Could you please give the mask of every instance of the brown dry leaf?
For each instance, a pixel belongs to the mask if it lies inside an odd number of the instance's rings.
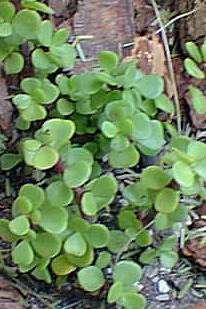
[[[171,86],[171,82],[169,78],[168,69],[167,70],[164,48],[157,35],[153,34],[151,37],[145,36],[140,36],[135,38],[134,43],[134,47],[131,53],[131,56],[127,57],[126,60],[138,59],[138,67],[146,74],[157,74],[163,77],[165,81],[166,85],[166,91],[170,99],[173,95],[173,91]]]
[[[191,258],[202,270],[206,270],[206,245],[204,241],[203,237],[198,237],[196,238],[191,239],[187,241],[186,241],[185,245],[182,251],[184,255]],[[194,230],[206,226],[206,221],[202,219],[201,219],[193,222],[192,226],[192,230]]]
[[[2,277],[0,277],[0,309],[23,309],[23,307],[20,303],[21,301],[21,297],[20,295],[14,287],[13,289],[11,282]]]
[[[6,134],[8,130],[12,129],[11,128],[12,120],[12,113],[13,109],[11,103],[6,99],[8,96],[7,88],[5,80],[3,76],[3,73],[1,65],[0,67],[0,131],[2,130]]]

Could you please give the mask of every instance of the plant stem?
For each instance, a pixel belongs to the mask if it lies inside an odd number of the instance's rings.
[[[180,134],[182,130],[181,127],[181,114],[180,105],[177,87],[175,77],[173,65],[169,47],[168,39],[165,30],[164,25],[161,19],[160,13],[156,2],[155,0],[151,0],[155,13],[161,29],[162,29],[161,34],[164,46],[167,59],[168,63],[168,67],[171,80],[173,88],[174,98],[175,103],[176,107],[177,125],[177,129],[179,134]]]

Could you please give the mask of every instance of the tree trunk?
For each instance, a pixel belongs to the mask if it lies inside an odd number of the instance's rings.
[[[206,34],[206,18],[205,20],[206,12],[206,1],[204,0],[176,0],[176,10],[180,15],[189,12],[193,10],[197,10],[195,12],[186,17],[181,18],[176,24],[177,30],[179,32],[179,36],[182,46],[183,46],[185,42],[191,40],[195,42],[202,42],[202,41]]]

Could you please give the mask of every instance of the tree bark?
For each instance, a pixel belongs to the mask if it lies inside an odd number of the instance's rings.
[[[188,12],[193,10],[197,10],[195,12],[186,17],[181,18],[176,24],[177,30],[179,32],[179,36],[182,46],[187,41],[202,42],[206,34],[206,18],[205,20],[206,12],[206,0],[176,0],[176,10],[180,15]]]

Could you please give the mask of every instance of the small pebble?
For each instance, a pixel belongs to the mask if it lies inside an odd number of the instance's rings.
[[[159,292],[165,294],[169,292],[170,291],[170,287],[169,286],[165,280],[161,279],[162,280],[159,280],[158,284],[158,288]]]
[[[154,283],[158,282],[160,278],[158,276],[153,278],[152,279],[153,284]]]
[[[159,269],[156,267],[152,266],[148,266],[145,271],[145,275],[146,277],[151,278],[155,277],[158,273]]]
[[[157,295],[156,298],[157,301],[166,301],[170,300],[170,296],[167,294],[160,294],[162,295]]]

